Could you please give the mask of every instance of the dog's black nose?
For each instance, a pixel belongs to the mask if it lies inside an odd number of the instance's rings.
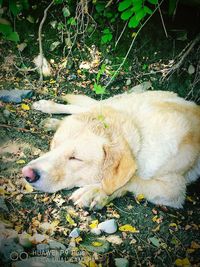
[[[32,183],[33,183],[40,179],[40,176],[38,172],[30,167],[31,166],[26,166],[22,169],[22,173],[27,182]]]

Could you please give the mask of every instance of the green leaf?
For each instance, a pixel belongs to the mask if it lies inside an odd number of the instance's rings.
[[[128,8],[133,4],[131,0],[125,0],[121,2],[120,1],[118,9],[119,11],[123,11]]]
[[[60,4],[64,2],[64,0],[54,0],[55,5],[56,4]]]
[[[70,16],[70,12],[68,8],[66,7],[65,6],[62,10],[64,18],[65,17],[69,17]]]
[[[20,2],[24,10],[25,8],[26,10],[29,9],[29,4],[28,0],[21,0]]]
[[[107,28],[103,30],[103,34],[101,38],[101,43],[103,44],[107,43],[111,41],[113,36],[109,28]]]
[[[151,9],[149,7],[145,6],[144,5],[144,9],[147,14],[151,15],[153,13]]]
[[[159,247],[160,247],[160,243],[159,239],[156,238],[156,237],[153,237],[149,238],[149,240],[154,246]]]
[[[134,13],[132,9],[128,9],[121,14],[121,19],[124,20],[128,20],[133,14]]]
[[[97,3],[95,7],[95,8],[97,12],[97,13],[101,13],[103,10],[104,12],[105,6],[103,3]]]
[[[0,0],[0,8],[2,6],[3,2],[3,0]]]
[[[20,10],[19,6],[16,5],[16,1],[14,0],[9,0],[9,8],[12,13],[15,17],[20,13],[21,9]]]
[[[95,93],[99,95],[100,94],[104,94],[105,92],[105,87],[102,86],[97,84],[96,82],[94,85],[94,89]]]
[[[133,16],[130,20],[128,24],[128,27],[132,28],[136,28],[139,24],[139,22],[136,18],[136,16]]]
[[[12,31],[13,31],[11,26],[6,24],[0,24],[0,33],[1,33],[5,36],[6,36],[12,33]]]
[[[142,7],[142,3],[139,3],[135,4],[132,8],[132,9],[134,12],[138,12]]]
[[[6,36],[6,39],[11,41],[18,42],[19,42],[20,38],[19,40],[19,36],[17,32],[12,32],[12,33]]]
[[[139,22],[145,17],[146,13],[144,9],[143,8],[141,9],[137,12],[135,16],[136,16],[136,18]]]
[[[155,4],[158,4],[158,0],[148,0],[149,3],[157,5]]]
[[[169,0],[168,8],[168,12],[169,16],[173,16],[175,12],[177,5],[177,1],[179,0]]]
[[[73,26],[76,25],[76,19],[73,17],[72,17],[68,19],[67,24],[69,24]]]

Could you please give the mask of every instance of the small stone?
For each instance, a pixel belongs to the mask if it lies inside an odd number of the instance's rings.
[[[126,84],[127,86],[131,85],[131,79],[130,78],[126,80]]]
[[[17,103],[15,104],[21,103],[24,98],[29,98],[33,95],[33,91],[31,90],[21,90],[16,89],[12,90],[1,90],[0,93],[0,100],[4,101],[2,102],[10,103],[8,102],[13,103]]]
[[[103,222],[98,225],[98,229],[99,229],[104,232],[108,234],[112,234],[116,232],[118,227],[117,228],[117,224],[115,220],[116,219],[110,219],[112,220],[108,220]]]
[[[91,233],[95,235],[101,235],[101,230],[97,228],[93,228],[92,230],[91,228]]]
[[[10,116],[10,111],[9,111],[5,109],[4,111],[3,109],[3,115],[5,118],[9,118]]]
[[[195,68],[191,63],[188,68],[188,73],[191,75],[195,73]]]
[[[68,81],[74,80],[78,77],[74,74],[70,74],[72,75],[69,75],[67,79],[68,79]]]
[[[127,259],[123,258],[115,258],[115,266],[118,267],[128,267],[129,265],[129,261]]]
[[[69,235],[69,237],[76,238],[80,235],[80,230],[78,228],[74,228]]]

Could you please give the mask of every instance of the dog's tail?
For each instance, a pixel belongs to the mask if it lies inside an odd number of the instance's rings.
[[[90,107],[96,105],[98,101],[87,96],[83,95],[76,95],[72,94],[68,94],[63,96],[62,97],[63,100],[68,102],[70,104],[77,105],[83,107]]]

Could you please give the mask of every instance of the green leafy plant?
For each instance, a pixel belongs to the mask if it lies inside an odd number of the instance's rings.
[[[109,28],[107,28],[103,30],[103,35],[101,37],[101,43],[104,44],[108,43],[112,40],[113,36],[112,33]]]
[[[119,3],[118,10],[119,12],[123,12],[121,14],[121,19],[125,21],[129,21],[127,25],[131,28],[135,28],[139,25],[142,20],[146,15],[150,15],[152,14],[152,10],[147,6],[147,4],[151,4],[155,5],[158,4],[158,0],[123,0],[123,1]]]
[[[97,95],[101,95],[105,94],[105,87],[99,84],[100,79],[103,74],[104,74],[106,67],[106,65],[104,64],[102,64],[100,69],[97,74],[96,80],[94,84],[94,90]]]
[[[0,0],[0,8],[4,6],[2,5],[5,4],[6,8],[8,5],[8,13],[10,12],[11,15],[15,18],[24,10],[29,8],[29,1],[27,0],[9,0],[8,2],[6,1]],[[15,42],[19,42],[19,37],[18,33],[14,30],[13,29],[10,22],[6,19],[5,18],[1,18],[0,27],[0,33],[2,34],[4,39],[9,40]],[[4,12],[1,16],[5,15],[6,16],[8,14],[4,14]]]

